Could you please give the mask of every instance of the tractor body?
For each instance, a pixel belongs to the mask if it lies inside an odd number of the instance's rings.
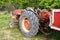
[[[60,9],[58,9],[50,10],[50,11],[46,9],[39,10],[41,9],[36,9],[35,11],[31,8],[27,10],[13,10],[12,13],[12,17],[14,20],[14,22],[18,22],[19,24],[20,29],[23,34],[29,37],[31,37],[37,34],[38,30],[39,30],[43,33],[47,35],[47,33],[48,35],[50,31],[47,31],[52,29],[60,31]],[[11,21],[10,24],[12,24]]]

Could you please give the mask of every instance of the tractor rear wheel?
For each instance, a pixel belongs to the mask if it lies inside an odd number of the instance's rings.
[[[30,11],[26,11],[25,13],[21,14],[21,15],[19,19],[19,23],[20,29],[23,34],[28,37],[31,37],[37,34],[39,28],[39,24],[38,19],[34,13]]]

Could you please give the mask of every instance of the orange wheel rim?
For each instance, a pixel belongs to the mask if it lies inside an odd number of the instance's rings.
[[[22,21],[22,26],[25,31],[30,31],[31,27],[30,26],[30,22],[28,18],[26,17],[24,17]]]
[[[30,30],[30,23],[28,19],[26,18],[25,17],[24,24],[25,28],[28,30]]]

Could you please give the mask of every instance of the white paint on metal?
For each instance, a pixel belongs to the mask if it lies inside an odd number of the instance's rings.
[[[53,26],[51,26],[51,29],[59,30],[60,32],[60,28]]]
[[[49,25],[51,29],[59,30],[60,31],[60,28],[57,27],[53,25],[54,24],[54,12],[60,12],[60,9],[53,9],[50,17],[50,24]],[[52,26],[53,25],[53,26]]]

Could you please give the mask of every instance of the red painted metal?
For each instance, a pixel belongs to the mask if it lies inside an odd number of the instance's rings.
[[[60,12],[54,12],[54,25],[55,27],[59,27],[60,29]]]
[[[12,13],[14,15],[20,15],[24,12],[26,11],[24,10],[13,10]]]
[[[49,18],[50,14],[51,13],[47,11],[49,10],[42,10],[41,13],[42,18],[47,19]]]
[[[22,10],[14,10],[12,11],[12,15],[14,19],[14,22],[18,22],[19,16],[26,11],[24,10],[20,9]]]

